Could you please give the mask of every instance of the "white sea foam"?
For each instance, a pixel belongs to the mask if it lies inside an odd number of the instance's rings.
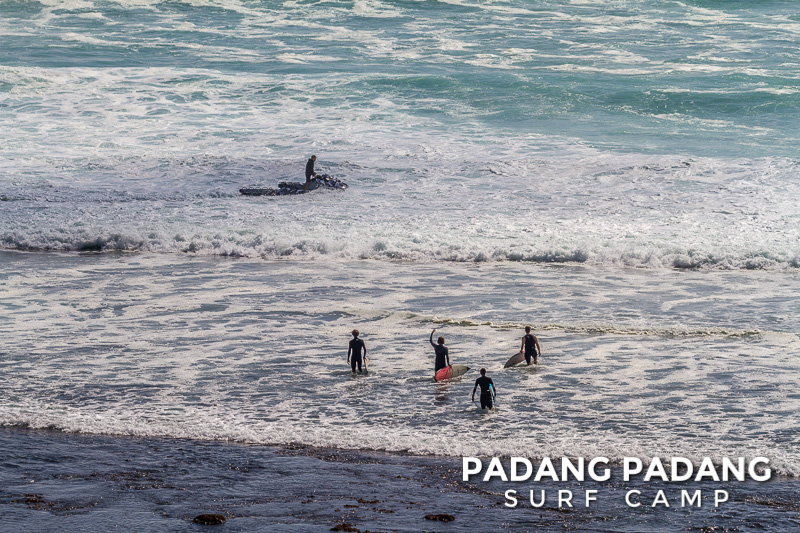
[[[355,0],[353,4],[353,13],[357,15],[366,17],[389,18],[394,18],[404,16],[404,11],[396,8],[390,4],[376,0]]]
[[[113,2],[47,0],[9,9],[0,37],[9,58],[0,69],[0,249],[0,290],[0,349],[6,369],[0,378],[0,424],[79,432],[360,448],[444,455],[621,456],[768,456],[777,472],[800,476],[796,422],[800,340],[796,299],[800,261],[800,169],[797,164],[797,22],[774,5],[744,10],[673,3],[564,2],[539,8],[517,1],[381,2],[286,2],[117,0]],[[500,388],[498,412],[480,417],[469,399],[474,371],[462,382],[434,385],[428,336],[434,327],[446,338],[454,362],[487,367]],[[341,177],[351,188],[292,197],[240,197],[238,188],[301,180],[304,161],[312,152],[319,156],[318,169]],[[352,327],[361,328],[372,356],[371,376],[350,378],[343,351]],[[541,365],[503,370],[502,363],[519,348],[522,325],[533,325],[543,346]]]
[[[347,126],[347,136],[363,137],[365,146],[327,144],[331,153],[359,151],[365,158],[355,165],[334,160],[321,163],[352,185],[347,191],[280,198],[248,198],[237,195],[239,186],[268,185],[297,174],[302,161],[225,157],[164,158],[98,157],[77,159],[67,165],[64,159],[13,159],[0,171],[16,173],[18,180],[0,191],[5,209],[0,246],[21,250],[123,250],[271,258],[291,256],[319,260],[364,258],[413,261],[580,263],[662,268],[745,269],[796,269],[800,255],[792,201],[798,168],[789,160],[752,161],[684,160],[620,156],[572,147],[572,153],[543,155],[535,160],[509,158],[489,159],[489,152],[527,150],[530,145],[453,143],[397,137],[393,147],[374,146],[369,143],[370,123]],[[377,99],[369,113],[403,113],[397,103]],[[360,205],[354,217],[341,217],[341,205]],[[109,181],[109,171],[120,177]],[[383,159],[389,148],[392,159]]]
[[[159,255],[99,256],[49,256],[38,254],[6,254],[0,303],[6,311],[4,338],[14,338],[4,357],[16,372],[4,374],[0,424],[88,433],[224,440],[265,444],[295,444],[445,455],[622,456],[770,456],[777,472],[798,476],[797,431],[785,414],[797,408],[797,319],[789,314],[797,278],[742,274],[646,272],[610,269],[550,269],[521,265],[389,265],[362,261],[321,265],[293,262],[184,260]],[[446,337],[452,361],[487,368],[498,385],[499,411],[481,418],[470,401],[471,380],[439,385],[430,382],[431,358],[427,337],[433,327]],[[352,379],[343,361],[348,329],[361,328],[371,354],[371,375]],[[539,367],[502,370],[502,364],[517,348],[526,322],[539,336],[543,354]],[[311,351],[303,340],[312,330],[317,347]],[[463,424],[440,424],[443,413]],[[464,424],[477,424],[478,431],[464,433]],[[769,331],[778,316],[783,330]],[[738,290],[724,292],[732,282]]]
[[[92,2],[83,0],[43,0],[39,3],[44,5],[65,10],[94,9],[96,5]]]

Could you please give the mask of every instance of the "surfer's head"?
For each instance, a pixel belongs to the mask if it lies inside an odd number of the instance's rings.
[[[317,159],[316,155],[311,155],[310,159],[315,161]]]
[[[351,332],[354,337],[358,337],[359,335],[359,331],[356,329],[355,329]]]
[[[438,337],[438,344],[442,345],[445,344],[445,340],[443,336],[439,336],[441,337]]]
[[[525,329],[526,333],[530,333],[531,329],[531,327],[530,326],[526,326]]]
[[[483,376],[485,376],[486,372],[486,370],[487,369],[484,368],[480,369],[480,374]]]

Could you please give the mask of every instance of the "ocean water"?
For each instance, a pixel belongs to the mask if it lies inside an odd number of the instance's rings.
[[[314,447],[340,454],[392,454],[370,476],[387,475],[400,455],[417,469],[469,455],[689,457],[767,457],[787,488],[779,506],[752,510],[753,523],[726,514],[719,523],[739,530],[796,523],[796,477],[800,475],[800,322],[800,167],[795,153],[800,133],[800,19],[792,2],[642,1],[282,1],[41,0],[0,3],[0,425],[7,450],[33,440],[66,463],[87,436],[136,453],[149,442],[238,454],[213,443],[231,442],[261,450]],[[481,414],[470,400],[474,370],[461,381],[435,385],[429,334],[434,328],[447,339],[453,362],[486,368],[498,385],[498,410]],[[300,180],[310,154],[318,155],[317,169],[339,177],[351,187],[293,197],[242,197],[237,189]],[[502,365],[518,348],[524,325],[532,325],[544,350],[540,366],[503,369]],[[352,377],[345,360],[349,330],[361,329],[371,357],[369,375]],[[648,527],[692,528],[688,515],[666,513]],[[494,505],[489,522],[519,529],[523,524]],[[2,475],[17,482],[22,463],[9,461]],[[758,488],[743,486],[741,501],[761,501]],[[637,515],[616,507],[609,516],[636,523]],[[362,520],[363,527],[399,528],[397,523]],[[0,502],[19,507],[21,488]],[[23,512],[22,523],[53,526]],[[317,517],[297,519],[313,530]],[[582,514],[566,521],[580,530]],[[597,531],[631,529],[626,523]]]

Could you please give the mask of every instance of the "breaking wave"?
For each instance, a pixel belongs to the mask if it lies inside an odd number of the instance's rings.
[[[672,246],[660,248],[653,246],[640,250],[627,244],[603,243],[599,245],[586,244],[572,248],[569,242],[562,244],[556,242],[549,248],[516,244],[508,249],[490,242],[462,243],[455,234],[452,242],[423,242],[411,235],[394,236],[393,240],[383,239],[352,238],[349,234],[324,237],[298,234],[293,237],[289,231],[276,230],[276,234],[259,233],[244,229],[235,232],[215,231],[199,231],[183,226],[171,229],[154,228],[150,231],[139,230],[106,231],[80,227],[61,229],[48,228],[7,230],[0,232],[0,248],[28,252],[136,252],[272,259],[319,260],[372,260],[402,262],[440,262],[483,263],[513,262],[543,264],[569,264],[602,265],[639,268],[667,268],[697,270],[787,270],[800,268],[800,254],[792,252],[778,254],[761,251],[716,250],[704,252],[677,249]]]

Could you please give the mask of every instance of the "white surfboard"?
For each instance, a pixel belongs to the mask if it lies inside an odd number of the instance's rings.
[[[508,368],[518,364],[525,360],[524,353],[525,352],[521,351],[509,358],[507,362],[505,363],[504,368]]]

